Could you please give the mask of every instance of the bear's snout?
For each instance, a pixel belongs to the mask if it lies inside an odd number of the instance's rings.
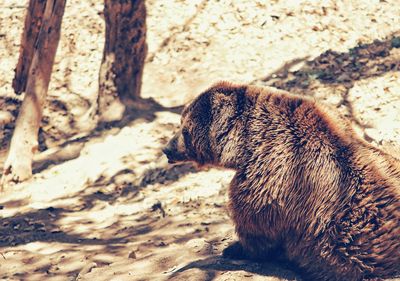
[[[174,163],[174,153],[176,150],[176,145],[175,146],[173,140],[171,140],[162,150],[163,153],[167,156],[168,162],[169,163],[171,164]],[[176,141],[174,142],[176,143]]]
[[[169,165],[177,162],[182,161],[188,160],[184,151],[180,151],[179,144],[179,133],[172,138],[169,142],[162,150],[162,151],[167,157]]]

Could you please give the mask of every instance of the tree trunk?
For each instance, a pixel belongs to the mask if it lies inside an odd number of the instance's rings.
[[[42,25],[43,17],[43,13],[45,9],[46,1],[33,1],[29,1],[28,11],[25,18],[24,31],[22,35],[19,56],[18,63],[15,70],[15,75],[12,83],[15,93],[19,94],[25,91],[27,82],[28,74],[31,64],[33,58],[34,46],[39,33],[40,29]]]
[[[32,173],[32,161],[33,155],[38,146],[38,132],[40,125],[42,115],[42,111],[48,88],[55,56],[60,36],[61,23],[65,7],[66,0],[30,0],[21,45],[21,52],[13,85],[16,92],[20,92],[25,89],[25,96],[20,109],[10,146],[9,153],[4,168],[1,186],[7,185],[11,182],[20,182],[31,177]]]
[[[145,57],[147,53],[146,36],[146,10],[144,0],[105,0],[104,13],[106,25],[105,45],[103,55],[99,78],[99,87],[98,112],[101,120],[106,122],[120,119],[124,113],[125,107],[133,104],[140,97],[141,83]]]

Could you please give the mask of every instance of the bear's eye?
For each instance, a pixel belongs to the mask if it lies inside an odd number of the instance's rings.
[[[182,133],[184,140],[185,147],[187,151],[194,151],[194,148],[192,142],[192,136],[190,134],[188,129],[187,128],[183,128],[182,131]]]
[[[191,137],[188,130],[185,128],[182,129],[182,134],[184,139],[185,145],[186,147],[189,144],[191,144]]]

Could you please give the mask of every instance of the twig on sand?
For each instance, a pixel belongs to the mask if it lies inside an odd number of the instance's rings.
[[[90,272],[93,268],[97,267],[97,263],[93,262],[92,262],[88,264],[83,267],[77,276],[75,280],[75,281],[82,280],[83,275],[84,275]]]

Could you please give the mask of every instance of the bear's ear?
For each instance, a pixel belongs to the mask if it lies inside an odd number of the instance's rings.
[[[212,105],[213,104],[213,109],[217,109],[217,111],[223,111],[232,114],[238,115],[242,114],[245,107],[246,101],[246,87],[237,87],[232,89],[227,89],[214,92]]]
[[[212,109],[214,116],[215,114],[214,118],[220,119],[224,119],[229,118],[235,115],[236,107],[236,103],[235,99],[237,99],[232,95],[226,95],[225,93],[217,92],[213,95]]]
[[[234,105],[235,101],[235,99],[234,95],[230,95],[222,91],[215,91],[213,97],[213,103],[212,101],[214,108],[216,108],[225,107]]]

